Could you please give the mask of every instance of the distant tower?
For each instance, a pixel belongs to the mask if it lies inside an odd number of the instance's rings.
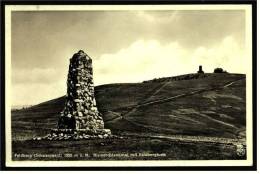
[[[200,70],[196,72],[198,73],[202,73],[203,75],[204,71],[202,70],[202,66],[200,64],[199,69]]]

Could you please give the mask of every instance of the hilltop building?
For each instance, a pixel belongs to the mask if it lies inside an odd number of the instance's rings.
[[[205,72],[202,70],[202,66],[200,64],[199,69],[200,70],[196,72],[199,73],[203,74]]]
[[[226,71],[221,68],[215,68],[214,71],[214,73],[227,73],[227,71]]]

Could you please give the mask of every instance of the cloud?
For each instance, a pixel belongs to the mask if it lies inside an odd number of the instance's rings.
[[[12,105],[30,105],[35,104],[65,95],[66,93],[66,84],[68,67],[64,67],[66,70],[61,71],[60,69],[45,68],[23,69],[18,69],[12,72],[12,82],[11,89]]]
[[[177,45],[179,44],[174,42],[166,45],[161,45],[159,41],[153,40],[147,40],[149,41],[142,40],[138,40],[130,45],[128,48],[122,49],[118,52],[113,54],[105,54],[101,56],[98,60],[94,61],[94,70],[95,80],[97,84],[107,83],[124,82],[136,82],[145,80],[160,76],[165,76],[173,74],[173,70],[175,66],[181,60],[185,53],[185,51]]]
[[[145,80],[149,80],[154,78],[171,76],[189,73],[194,73],[198,70],[198,66],[203,65],[204,72],[213,72],[214,68],[221,67],[230,72],[245,73],[246,69],[244,67],[246,60],[244,48],[240,46],[233,37],[227,36],[218,44],[212,47],[206,47],[200,46],[191,50],[187,50],[177,42],[173,42],[164,44],[156,40],[138,40],[134,42],[127,47],[112,54],[103,54],[97,59],[93,59],[94,81],[95,85],[114,83],[118,83],[141,82]],[[48,69],[41,69],[39,68],[23,70],[13,73],[13,76],[16,80],[16,84],[12,86],[12,100],[15,105],[37,104],[37,103],[55,98],[66,94],[67,66],[63,70],[47,68]]]
[[[212,47],[198,47],[189,51],[183,47],[177,42],[172,42],[167,44],[163,44],[156,40],[138,40],[127,47],[113,54],[103,54],[99,59],[94,61],[94,78],[96,84],[100,84],[122,82],[140,82],[144,80],[152,79],[158,77],[171,76],[188,73],[195,73],[197,70],[199,65],[203,65],[205,72],[213,72],[214,68],[221,67],[230,72],[245,73],[244,64],[246,60],[244,49],[238,45],[235,39],[230,36],[228,36],[223,39],[221,43]]]
[[[220,66],[230,72],[245,72],[243,65],[248,60],[244,55],[245,39],[245,12],[241,10],[166,10],[164,11],[76,11],[43,12],[37,11],[31,12],[19,11],[12,13],[11,49],[12,61],[12,84],[13,104],[22,103],[29,103],[34,104],[60,96],[65,94],[69,60],[74,53],[82,48],[93,59],[94,69],[94,81],[95,85],[120,82],[139,82],[159,77],[170,76],[187,73],[196,72],[199,64],[203,65],[204,71],[212,72],[214,68]]]
[[[191,57],[192,58],[192,62],[197,62],[200,64],[205,65],[207,71],[211,71],[212,72],[215,67],[221,67],[232,73],[246,73],[246,69],[245,66],[248,59],[248,57],[246,57],[245,48],[238,44],[236,40],[232,37],[228,36],[223,39],[221,43],[212,47],[200,47],[194,50],[194,51]]]
[[[12,94],[11,92],[12,105],[29,105],[36,104],[53,99],[59,97],[60,97],[66,94],[66,81],[60,80],[62,81],[54,81],[51,83],[44,83],[46,84],[39,83],[35,83],[17,84],[12,86]]]
[[[56,73],[57,75],[57,70],[56,70],[52,68],[34,68],[32,69],[17,69],[12,72],[12,80],[16,82],[14,83],[37,83],[41,84],[51,83],[54,79]]]
[[[199,46],[211,46],[221,41],[224,36],[231,35],[240,41],[240,45],[244,43],[245,23],[245,14],[243,10],[209,10],[170,10],[160,11],[153,11],[70,11],[48,12],[36,11],[32,12],[24,11],[19,11],[12,13],[12,67],[17,68],[30,68],[34,67],[47,68],[51,66],[55,68],[61,64],[61,60],[72,54],[79,49],[84,49],[88,54],[94,58],[100,57],[103,54],[107,53],[112,54],[119,50],[127,47],[137,40],[157,40],[161,43],[168,43],[176,41],[187,49],[191,48],[193,49]]]
[[[141,19],[146,23],[148,22],[153,23],[157,25],[167,25],[172,22],[176,22],[179,18],[178,11],[167,11],[161,12],[163,11],[157,12],[159,11],[137,11],[136,14],[137,17]]]

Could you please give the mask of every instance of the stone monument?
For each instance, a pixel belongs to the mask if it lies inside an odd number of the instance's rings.
[[[104,124],[103,119],[97,108],[94,93],[93,73],[92,64],[92,59],[83,51],[81,50],[74,54],[70,61],[67,83],[67,92],[65,106],[59,118],[58,123],[57,129],[53,129],[51,134],[47,135],[45,138],[49,139],[53,139],[53,137],[58,137],[58,139],[69,139],[73,138],[80,139],[95,137],[101,138],[105,138],[111,135],[111,131],[108,129],[104,129]]]
[[[93,72],[92,65],[92,61],[90,57],[85,53],[81,49],[78,53],[74,54],[70,61],[68,76],[67,85],[67,93],[65,107],[61,114],[58,124],[58,129],[104,129],[104,123],[100,113],[98,111],[96,104],[94,93]]]

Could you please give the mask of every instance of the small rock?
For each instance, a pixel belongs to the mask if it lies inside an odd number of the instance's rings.
[[[74,102],[79,103],[80,102],[84,102],[80,99],[74,99]],[[81,92],[79,91],[78,91],[79,93]]]
[[[86,139],[91,138],[89,137],[91,136],[87,135],[82,136]]]

